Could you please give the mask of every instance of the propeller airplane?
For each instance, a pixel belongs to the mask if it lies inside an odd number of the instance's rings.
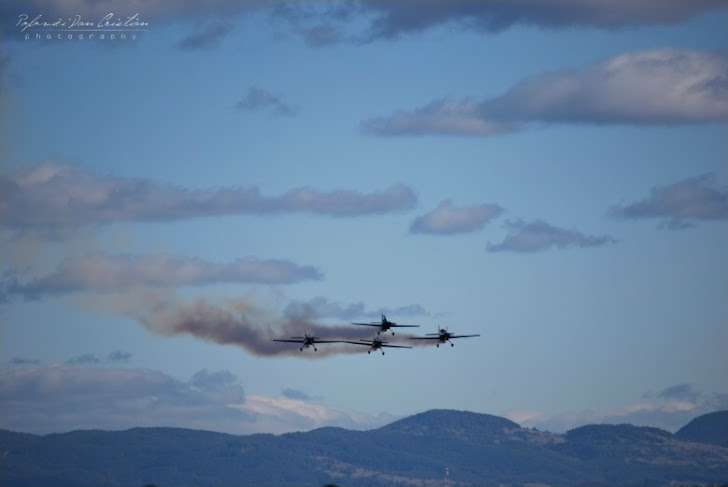
[[[303,337],[292,337],[289,339],[273,339],[273,341],[280,342],[301,343],[300,351],[311,346],[312,346],[316,352],[317,350],[315,343],[342,343],[342,340],[321,340],[317,337],[306,332]]]
[[[412,348],[411,346],[401,345],[394,345],[390,344],[386,341],[381,339],[379,336],[375,336],[372,340],[366,340],[362,339],[358,342],[354,341],[345,341],[348,343],[356,345],[362,345],[370,347],[367,353],[370,353],[375,350],[380,350],[383,356],[386,353],[381,348]]]
[[[386,332],[388,329],[394,336],[394,331],[391,330],[391,328],[398,327],[419,327],[419,325],[401,325],[394,322],[389,321],[384,313],[381,313],[381,322],[359,323],[352,323],[353,325],[378,327],[380,329],[377,331],[377,335],[383,331]]]
[[[456,335],[450,332],[445,329],[438,326],[438,333],[430,333],[423,337],[412,337],[409,339],[418,340],[437,340],[436,346],[439,347],[439,344],[449,342],[451,346],[455,345],[449,340],[459,338],[479,337],[481,334],[467,335]]]

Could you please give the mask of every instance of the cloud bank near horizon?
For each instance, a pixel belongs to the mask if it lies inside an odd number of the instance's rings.
[[[126,429],[134,427],[181,427],[237,434],[271,433],[276,434],[333,426],[356,430],[370,429],[383,426],[400,418],[385,413],[369,414],[328,406],[300,390],[284,389],[279,396],[252,395],[245,392],[240,378],[226,370],[213,371],[199,370],[186,380],[179,380],[157,371],[135,367],[101,366],[96,363],[67,363],[58,364],[16,364],[0,369],[0,406],[3,411],[3,428],[21,432],[44,434],[92,428],[108,430]],[[576,410],[553,414],[535,410],[512,410],[500,414],[525,427],[533,427],[560,434],[585,424],[616,424],[629,423],[639,426],[659,427],[673,433],[699,415],[728,409],[728,395],[720,393],[702,393],[689,384],[677,384],[660,391],[646,393],[636,402],[605,410]]]
[[[574,428],[590,424],[622,424],[627,423],[639,426],[659,427],[673,433],[700,415],[728,409],[728,393],[704,393],[697,390],[690,384],[683,383],[668,387],[656,393],[648,392],[634,402],[610,409],[600,410],[573,410],[554,414],[533,410],[513,410],[502,414],[522,426],[533,427],[556,433],[562,433]]]
[[[469,99],[440,99],[413,110],[398,110],[390,115],[372,118],[362,122],[361,127],[365,133],[378,136],[422,135],[429,134],[472,136],[486,136],[520,130],[533,123],[551,123],[601,125],[608,124],[657,125],[722,122],[728,121],[728,53],[671,48],[664,48],[625,53],[578,71],[566,70],[529,77],[516,84],[501,96],[485,100]]]
[[[309,430],[324,426],[335,426],[353,429],[368,429],[381,426],[396,419],[387,414],[368,414],[334,408],[300,393],[293,397],[284,391],[280,396],[246,395],[239,378],[227,370],[213,371],[199,370],[187,380],[179,380],[158,371],[142,368],[110,366],[100,366],[98,362],[75,362],[71,360],[61,364],[15,366],[0,369],[0,406],[3,412],[3,428],[21,432],[44,434],[82,429],[116,430],[137,427],[180,427],[238,434],[275,433]]]

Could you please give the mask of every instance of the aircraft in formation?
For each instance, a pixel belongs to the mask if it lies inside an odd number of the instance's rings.
[[[301,343],[300,351],[311,346],[312,346],[316,352],[317,350],[315,343],[341,343],[341,340],[321,340],[317,337],[306,332],[303,337],[292,337],[289,339],[273,339],[273,341],[282,342]]]
[[[376,334],[371,340],[361,339],[359,341],[337,340],[323,340],[306,332],[303,337],[292,337],[289,339],[273,339],[273,341],[282,342],[301,343],[300,351],[311,346],[317,351],[315,343],[347,343],[355,345],[363,345],[369,347],[368,354],[375,350],[380,350],[384,356],[383,348],[414,348],[410,346],[390,344],[378,336],[382,331],[386,331],[393,327],[417,327],[420,325],[399,325],[394,322],[389,321],[384,314],[382,314],[381,323],[377,322],[367,323],[352,323],[353,325],[374,326],[380,327]],[[438,333],[429,333],[424,336],[418,337],[408,337],[412,340],[435,340],[438,348],[440,344],[449,343],[454,346],[450,339],[478,337],[481,334],[463,335],[456,335],[438,326]]]
[[[427,334],[423,337],[412,337],[409,339],[418,340],[438,340],[437,347],[442,343],[450,342],[451,347],[455,345],[450,341],[451,339],[462,338],[479,337],[479,334],[469,335],[456,335],[451,333],[445,329],[438,326],[438,333],[433,333]]]
[[[381,313],[381,322],[359,323],[352,323],[353,325],[378,327],[380,329],[376,332],[379,334],[384,331],[385,333],[388,329],[394,336],[394,331],[391,330],[391,328],[396,327],[419,327],[419,325],[401,325],[394,322],[389,321],[384,313]]]

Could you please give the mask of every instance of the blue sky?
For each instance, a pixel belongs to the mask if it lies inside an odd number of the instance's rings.
[[[697,415],[727,408],[728,221],[726,2],[506,2],[138,2],[89,4],[80,2],[3,2],[0,123],[0,200],[2,296],[0,307],[0,427],[39,434],[82,428],[122,429],[137,426],[177,426],[240,433],[297,431],[328,425],[365,429],[436,407],[503,415],[523,425],[559,431],[590,422],[632,423],[675,430]],[[378,355],[348,344],[322,344],[316,352],[271,340],[312,332],[329,339],[366,340],[373,333],[348,323],[377,320],[382,312],[396,322],[421,325],[388,338],[415,348]],[[438,326],[481,337],[456,341],[455,347],[424,346],[407,338],[437,331]],[[130,25],[104,25],[109,13]]]

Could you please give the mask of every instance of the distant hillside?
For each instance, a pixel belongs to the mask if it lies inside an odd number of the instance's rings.
[[[675,436],[681,439],[691,441],[719,445],[724,446],[728,446],[728,411],[719,411],[701,416],[694,419],[685,426],[676,432]]]
[[[30,486],[141,486],[152,483],[159,486],[319,486],[331,483],[343,486],[441,486],[446,468],[449,472],[452,486],[524,485],[531,484],[568,486],[587,485],[666,485],[672,482],[684,485],[728,484],[728,447],[687,441],[660,429],[620,425],[594,425],[577,428],[562,435],[526,429],[502,417],[460,411],[435,410],[418,414],[370,431],[352,431],[340,428],[323,428],[304,433],[241,436],[174,428],[137,428],[118,432],[84,431],[41,436],[5,431],[0,432],[0,483],[5,487]]]

